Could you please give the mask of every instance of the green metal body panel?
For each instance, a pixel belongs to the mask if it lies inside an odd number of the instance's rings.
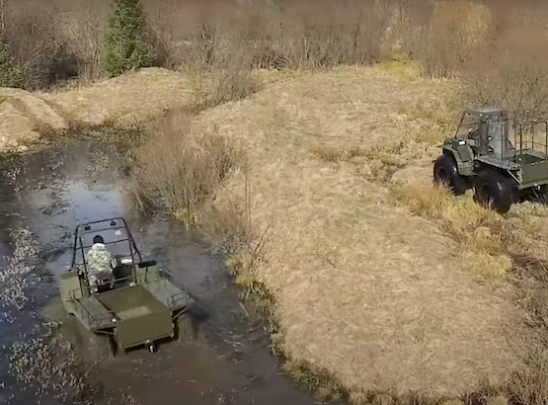
[[[183,291],[162,275],[160,270],[155,266],[141,268],[135,267],[135,285],[115,289],[95,295],[83,296],[77,271],[68,271],[61,276],[59,288],[64,308],[69,313],[74,314],[84,327],[93,332],[99,333],[112,329],[117,342],[124,349],[144,344],[148,342],[172,336],[174,334],[173,319],[177,312],[189,308],[193,301],[189,294]]]
[[[521,189],[548,184],[548,161],[545,160],[537,161],[521,164],[519,188]]]
[[[152,265],[154,266],[150,266],[142,268],[137,268],[135,271],[136,282],[140,284],[144,284],[150,282],[156,281],[162,277],[160,270],[156,265]]]
[[[59,287],[60,297],[64,308],[66,312],[70,314],[74,314],[76,310],[74,307],[74,299],[78,299],[82,297],[82,292],[80,286],[80,281],[77,272],[72,271],[68,271],[61,275],[59,283]]]
[[[72,303],[74,310],[74,314],[77,318],[84,326],[86,329],[96,332],[116,327],[116,316],[98,300],[97,296],[92,295],[78,299],[74,299]]]
[[[124,320],[117,325],[115,333],[115,338],[120,348],[127,349],[156,341],[162,339],[174,336],[174,327],[170,312],[166,308],[164,310],[150,314]]]
[[[174,312],[189,306],[191,305],[193,301],[190,295],[180,289],[168,279],[162,275],[160,269],[156,266],[149,267],[136,270],[136,281],[145,288],[157,299],[164,305]]]
[[[487,155],[482,156],[475,157],[476,162],[480,163],[485,166],[489,166],[495,168],[507,171],[519,171],[521,165],[514,163],[512,159],[500,159]],[[477,165],[480,166],[482,165]]]
[[[443,146],[443,152],[451,155],[455,158],[457,165],[459,173],[463,176],[472,176],[475,174],[474,169],[474,157],[471,148],[466,145],[455,145],[454,139],[447,144]]]
[[[120,347],[125,349],[171,336],[174,332],[170,309],[154,297],[147,289],[140,285],[114,290],[99,294],[97,300],[112,314],[116,324],[115,331],[115,337],[117,342]]]

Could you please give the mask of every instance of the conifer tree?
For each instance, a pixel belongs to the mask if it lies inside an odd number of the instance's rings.
[[[103,56],[103,69],[110,77],[115,76],[128,71],[151,66],[154,59],[153,54],[146,40],[146,18],[139,0],[114,0],[112,13],[110,17],[105,40],[105,46]]]
[[[0,33],[0,87],[21,87],[23,83],[23,77],[22,72],[18,69],[16,65],[5,41],[2,35]]]

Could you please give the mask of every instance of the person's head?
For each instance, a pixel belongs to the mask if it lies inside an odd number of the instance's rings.
[[[93,244],[98,244],[96,243],[104,244],[104,240],[102,236],[100,235],[96,235],[93,239]]]

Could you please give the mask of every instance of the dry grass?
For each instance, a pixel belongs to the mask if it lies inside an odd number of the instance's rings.
[[[189,115],[176,113],[136,155],[142,170],[137,179],[146,196],[160,196],[173,214],[188,223],[199,223],[207,237],[225,254],[238,282],[275,305],[269,310],[275,321],[274,349],[288,357],[285,371],[312,386],[323,400],[349,392],[353,403],[382,402],[388,397],[411,401],[413,392],[419,393],[420,401],[436,403],[441,397],[455,397],[474,390],[493,402],[508,398],[526,398],[542,404],[544,374],[541,360],[529,367],[533,349],[542,352],[542,347],[530,344],[534,331],[523,326],[531,318],[537,331],[543,324],[542,302],[546,301],[542,279],[530,283],[527,268],[517,275],[515,256],[527,249],[541,257],[545,217],[531,204],[517,207],[504,219],[475,205],[469,195],[457,199],[430,184],[432,159],[439,153],[439,144],[454,128],[457,81],[423,80],[414,69],[392,63],[373,68],[339,68],[323,73],[255,71],[254,78],[264,89],[252,97]],[[218,175],[228,158],[233,171]],[[516,307],[512,290],[523,296]],[[484,378],[490,381],[486,388],[475,385]],[[238,151],[245,149],[245,165]]]
[[[133,192],[140,207],[150,206],[150,195],[158,197],[161,206],[166,207],[174,217],[190,225],[197,223],[196,213],[213,195],[216,190],[238,165],[241,153],[235,146],[214,134],[198,137],[191,133],[189,127],[190,117],[188,111],[178,112],[169,114],[156,126],[151,129],[152,134],[144,145],[132,151],[135,179]]]
[[[441,228],[460,244],[455,254],[456,260],[460,259],[462,269],[469,272],[480,280],[505,277],[514,264],[504,249],[504,242],[500,234],[496,233],[502,226],[502,219],[492,211],[485,210],[473,201],[471,193],[460,199],[455,199],[446,189],[438,188],[422,184],[407,184],[402,187],[394,187],[394,197],[408,207],[412,213],[438,222]]]
[[[187,75],[163,69],[151,68],[121,77],[97,82],[92,86],[82,86],[65,88],[50,92],[31,93],[20,89],[1,89],[2,100],[0,107],[0,127],[3,131],[0,137],[0,152],[19,151],[26,149],[32,143],[40,141],[41,137],[54,139],[61,133],[67,133],[73,136],[93,132],[104,132],[106,126],[110,134],[116,131],[117,127],[133,128],[149,122],[168,111],[190,105],[194,102],[194,89],[191,78]],[[100,126],[103,131],[96,131]]]
[[[121,125],[130,121],[150,121],[168,110],[182,107],[190,103],[192,89],[188,77],[182,74],[163,69],[151,68],[134,73],[99,82],[92,86],[81,86],[75,89],[69,88],[49,93],[39,94],[42,98],[53,106],[72,122],[78,122],[90,125],[99,125],[108,120]]]
[[[292,359],[308,365],[314,370],[326,370],[349,390],[408,392],[457,396],[483,377],[502,384],[521,363],[513,353],[509,341],[522,335],[520,310],[502,293],[511,287],[501,277],[509,269],[506,257],[486,256],[493,243],[485,234],[484,248],[465,258],[478,266],[473,275],[498,279],[497,284],[480,284],[463,267],[463,256],[456,253],[459,246],[442,222],[458,224],[463,240],[476,226],[489,226],[498,219],[469,203],[464,211],[450,205],[449,198],[434,191],[423,202],[407,197],[412,210],[429,211],[434,222],[412,215],[408,207],[394,207],[390,171],[379,176],[372,166],[393,166],[392,172],[430,162],[435,150],[430,142],[443,138],[453,116],[447,100],[450,82],[398,77],[375,69],[342,68],[321,74],[302,74],[272,83],[252,98],[201,113],[192,124],[197,133],[222,135],[244,145],[248,158],[247,175],[236,173],[217,194],[214,204],[220,210],[232,202],[249,200],[250,220],[257,234],[264,235],[260,260],[254,262],[252,278],[264,283],[275,299],[274,314],[279,324],[283,351]],[[477,258],[499,265],[496,271],[480,265]],[[466,209],[476,215],[469,219]],[[423,111],[430,111],[429,116],[421,117]]]

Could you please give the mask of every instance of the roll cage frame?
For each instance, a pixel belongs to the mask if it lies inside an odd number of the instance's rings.
[[[73,251],[71,265],[71,269],[74,269],[76,266],[83,265],[87,275],[87,266],[85,250],[90,248],[94,245],[84,245],[82,238],[86,235],[93,233],[98,233],[111,230],[125,230],[127,236],[113,241],[105,241],[104,244],[109,245],[127,241],[129,250],[129,254],[123,257],[131,257],[132,266],[142,262],[142,256],[136,244],[132,234],[124,218],[120,217],[114,217],[112,218],[94,221],[78,225],[75,230],[74,237]],[[81,252],[82,262],[77,264],[77,253]],[[105,224],[108,223],[108,226],[101,226],[101,224]]]

